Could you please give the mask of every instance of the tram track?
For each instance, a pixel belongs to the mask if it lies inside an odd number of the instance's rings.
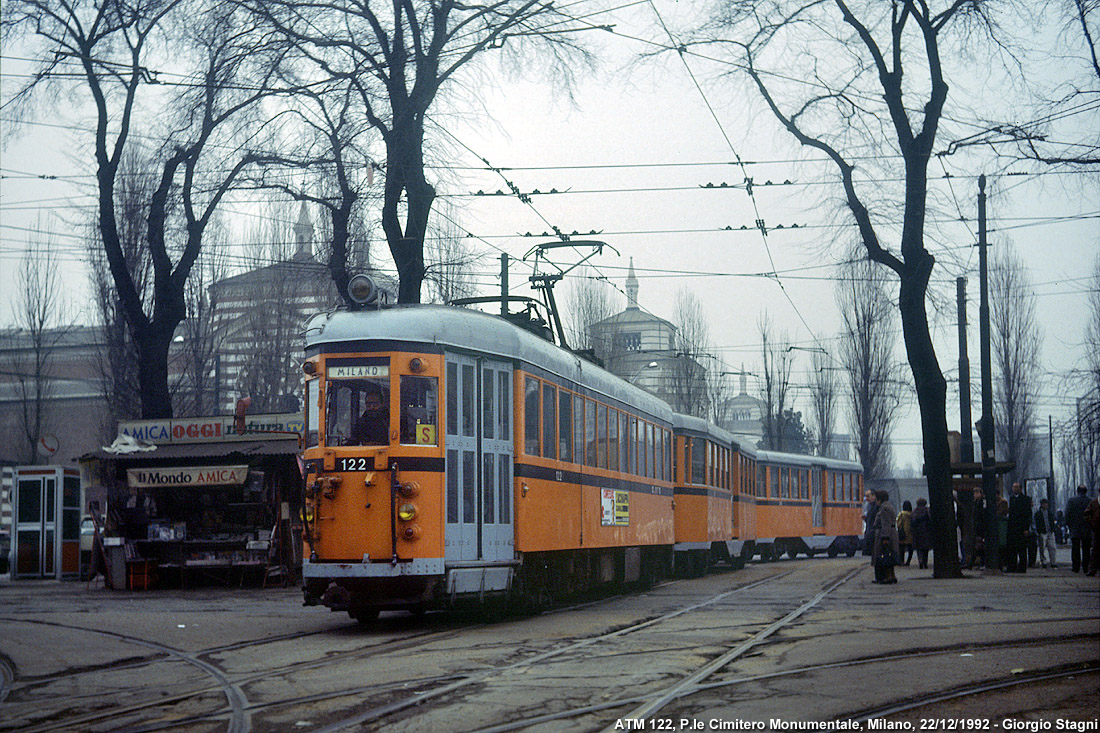
[[[700,692],[750,683],[803,676],[810,673],[845,669],[857,666],[925,658],[953,656],[964,650],[983,651],[1036,647],[1053,642],[1070,644],[1087,639],[1100,639],[1100,634],[1081,634],[1072,636],[1055,636],[977,645],[953,646],[949,648],[877,656],[797,667],[780,671],[699,684],[679,690],[673,699],[682,699]],[[923,706],[988,691],[1053,679],[1100,672],[1100,661],[1088,666],[1075,667],[1070,669],[1040,670],[1006,679],[986,682],[862,711],[833,716],[837,719],[861,721],[918,709]],[[475,730],[469,733],[505,733],[537,725],[576,718],[645,703],[649,696],[638,695],[580,707]]]
[[[594,645],[629,635],[721,601],[732,595],[757,588],[762,585],[780,580],[790,573],[779,571],[758,580],[743,584],[731,589],[669,612],[598,635],[576,640],[559,647],[530,655],[514,662],[466,674],[453,682],[429,690],[419,691],[412,695],[331,723],[315,729],[316,733],[332,733],[379,720],[412,707],[422,705],[425,701],[441,697],[482,682],[494,676],[532,666],[585,649]]]
[[[321,659],[293,663],[280,668],[264,670],[237,676],[202,658],[246,648],[292,640],[327,632],[309,632],[305,634],[289,634],[210,648],[192,653],[186,653],[172,647],[121,634],[61,623],[19,619],[23,622],[103,635],[157,651],[155,656],[134,660],[126,665],[100,665],[61,675],[37,679],[21,689],[31,689],[83,674],[101,673],[105,670],[137,669],[165,659],[175,659],[193,664],[209,674],[218,684],[119,707],[114,707],[79,716],[66,718],[63,724],[46,722],[21,729],[27,733],[38,733],[86,725],[176,704],[216,692],[225,693],[230,709],[220,709],[211,713],[163,723],[148,730],[171,729],[191,722],[229,717],[229,731],[246,731],[250,729],[250,711],[267,706],[250,704],[242,689],[250,683],[276,675],[294,673],[304,669],[324,667],[349,658],[361,658],[375,654],[399,652],[422,643],[427,639],[440,640],[460,635],[464,629],[416,633],[366,648],[326,655]],[[143,730],[147,728],[127,726],[127,730]],[[0,675],[4,667],[0,663]]]
[[[779,570],[764,577],[662,615],[527,657],[514,663],[470,674],[464,673],[400,680],[384,685],[375,684],[268,702],[249,702],[242,689],[251,683],[281,675],[298,674],[305,670],[325,668],[352,660],[399,652],[462,635],[472,627],[468,624],[456,629],[415,633],[360,649],[325,654],[322,658],[240,675],[230,673],[201,658],[302,638],[297,634],[288,634],[209,648],[188,654],[174,648],[121,634],[56,622],[21,619],[11,619],[44,626],[100,634],[157,651],[154,656],[132,660],[127,666],[135,670],[166,659],[193,660],[213,677],[217,683],[184,692],[67,718],[63,724],[50,721],[25,728],[26,733],[39,733],[77,726],[85,726],[174,705],[219,691],[226,695],[227,707],[202,713],[145,725],[126,725],[125,729],[134,733],[180,728],[196,723],[228,718],[230,731],[247,730],[251,712],[305,704],[363,694],[391,694],[427,684],[441,686],[368,711],[366,719],[376,719],[478,682],[496,673],[531,665],[639,631],[720,601],[735,593],[743,592],[786,577],[791,572]],[[539,615],[549,615],[590,608],[614,599],[614,597],[551,609]],[[34,681],[23,689],[45,685],[59,678],[55,676]],[[357,724],[355,719],[329,726],[335,730]],[[79,670],[75,675],[102,672],[103,666]],[[310,636],[332,633],[326,630],[305,634]],[[494,622],[484,622],[473,626],[487,626]]]
[[[247,699],[241,687],[229,679],[225,672],[216,665],[201,659],[201,655],[186,652],[170,646],[115,632],[72,625],[28,619],[18,619],[23,623],[75,630],[107,637],[155,651],[167,657],[180,661],[197,668],[211,677],[218,683],[214,689],[223,692],[229,707],[227,733],[248,733],[251,729],[251,722]],[[63,724],[48,723],[40,727],[29,727],[25,730],[52,730],[58,727],[70,728],[74,721],[67,718]],[[100,714],[94,718],[102,719],[104,715]]]

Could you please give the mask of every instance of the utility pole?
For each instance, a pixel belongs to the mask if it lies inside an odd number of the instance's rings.
[[[1054,459],[1053,455],[1054,447],[1052,420],[1052,416],[1048,414],[1048,436],[1049,442],[1048,446],[1049,468],[1049,479],[1047,485],[1047,499],[1053,511],[1055,504],[1054,475]]]
[[[960,464],[970,464],[974,462],[974,453],[971,404],[970,366],[968,357],[966,299],[966,278],[957,277],[957,299],[959,355],[960,407]],[[964,555],[964,567],[973,567],[975,552],[974,527],[974,495],[969,484],[961,484],[958,489],[956,495],[959,512],[958,520],[961,531]]]
[[[509,255],[503,252],[500,257],[501,263],[501,316],[508,317],[509,276],[508,270],[509,266]]]
[[[974,459],[974,449],[972,423],[970,374],[970,365],[968,355],[966,300],[966,277],[957,277],[958,334],[959,344],[960,411],[960,463],[972,463]]]
[[[996,485],[995,462],[995,439],[993,410],[989,299],[988,294],[986,196],[985,192],[986,178],[983,173],[979,178],[978,217],[980,273],[980,324],[982,416],[978,424],[981,447],[982,484],[986,505],[985,538],[985,563],[987,571],[1000,572],[1000,556],[997,508],[998,495]]]

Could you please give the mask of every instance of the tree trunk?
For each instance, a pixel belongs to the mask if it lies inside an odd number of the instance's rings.
[[[423,156],[423,131],[418,126],[415,130],[399,136],[391,134],[387,142],[388,165],[382,216],[382,224],[399,277],[398,303],[421,303],[421,289],[425,274],[424,261],[424,242],[430,210],[435,198],[435,190],[424,177]],[[405,223],[403,228],[400,219],[400,205],[403,194],[405,199]]]
[[[926,253],[918,263],[901,276],[899,306],[907,354],[914,377],[921,418],[924,457],[933,534],[933,576],[937,578],[962,578],[956,544],[956,524],[953,498],[946,407],[946,381],[939,367],[929,330],[925,304],[928,279],[935,259]]]
[[[139,355],[138,376],[140,392],[142,419],[172,418],[173,414],[169,388],[168,359],[174,328],[165,328],[161,325],[150,327],[135,335],[135,342]]]

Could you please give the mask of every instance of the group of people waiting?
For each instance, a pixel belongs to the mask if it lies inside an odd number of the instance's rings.
[[[1100,568],[1100,502],[1096,499],[1089,500],[1085,486],[1079,486],[1063,512],[1052,512],[1048,499],[1041,499],[1038,510],[1033,511],[1032,499],[1023,491],[1021,483],[1014,483],[1008,500],[999,497],[996,512],[1001,571],[1022,573],[1039,562],[1043,568],[1057,566],[1057,546],[1060,542],[1063,517],[1070,538],[1072,571],[1094,576]],[[869,491],[865,495],[864,518],[866,525],[863,554],[870,555],[875,571],[875,583],[884,584],[897,583],[894,568],[898,564],[909,566],[915,551],[919,568],[928,568],[928,553],[932,546],[932,524],[926,498],[919,498],[915,509],[909,501],[903,501],[901,512],[896,512],[885,490]],[[984,502],[980,492],[976,490],[974,509],[974,549],[969,558],[964,548],[964,567],[974,567],[985,564],[985,521]]]
[[[866,525],[864,553],[870,554],[875,571],[875,578],[872,582],[879,584],[891,584],[897,582],[894,566],[899,565],[909,566],[916,551],[919,568],[928,568],[928,555],[932,545],[931,518],[925,498],[919,498],[915,510],[909,500],[903,501],[901,513],[896,513],[885,490],[872,491],[868,490],[865,496],[865,517]]]

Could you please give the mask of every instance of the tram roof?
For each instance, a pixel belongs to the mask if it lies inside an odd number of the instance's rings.
[[[573,384],[583,385],[594,392],[636,407],[669,423],[673,421],[673,412],[667,403],[596,365],[497,316],[472,309],[452,306],[419,304],[394,306],[377,310],[340,310],[316,315],[307,322],[305,333],[306,353],[331,352],[334,346],[346,351],[366,342],[393,344],[394,348],[451,349],[529,364],[560,378],[566,386]]]

